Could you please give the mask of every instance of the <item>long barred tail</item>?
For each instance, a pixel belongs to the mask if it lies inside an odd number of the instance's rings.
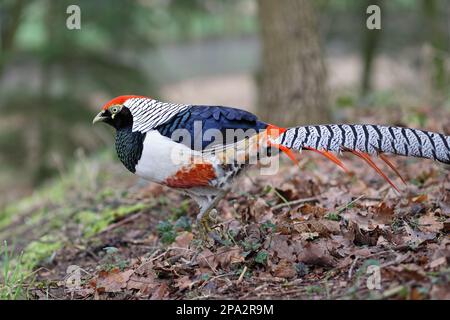
[[[405,184],[405,181],[397,170],[384,154],[392,154],[433,159],[450,165],[450,137],[438,133],[408,128],[376,125],[331,125],[303,126],[283,129],[276,142],[279,148],[292,158],[289,150],[313,150],[325,156],[346,171],[346,166],[332,153],[351,152],[365,161],[396,190],[400,192],[395,185],[374,162],[369,155],[378,155],[401,179]]]
[[[446,136],[438,133],[408,128],[376,125],[333,125],[304,126],[289,128],[280,137],[279,144],[288,148],[297,150],[306,149],[312,149],[322,151],[342,152],[343,151],[354,151],[364,153],[371,155],[377,155],[384,153],[433,159],[448,164],[450,163],[450,136]]]

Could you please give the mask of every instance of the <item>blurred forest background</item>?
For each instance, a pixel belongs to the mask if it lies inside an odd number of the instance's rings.
[[[37,186],[67,171],[79,158],[108,149],[112,154],[113,138],[109,128],[91,126],[92,117],[104,102],[117,95],[135,93],[175,102],[230,105],[249,109],[264,119],[282,125],[348,120],[347,110],[355,108],[399,107],[450,108],[449,72],[450,2],[443,0],[318,0],[226,0],[176,0],[100,1],[0,0],[0,206],[20,196],[31,193]],[[66,25],[66,7],[75,3],[81,7],[81,30],[67,30]],[[381,7],[381,30],[366,29],[367,7],[374,3]],[[424,115],[417,115],[419,126],[427,119]]]

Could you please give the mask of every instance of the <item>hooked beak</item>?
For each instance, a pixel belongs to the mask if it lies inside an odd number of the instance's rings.
[[[93,119],[92,124],[94,124],[99,122],[103,122],[106,121],[109,117],[107,116],[105,111],[102,111]]]

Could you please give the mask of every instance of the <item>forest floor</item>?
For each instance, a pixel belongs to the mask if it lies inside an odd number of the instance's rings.
[[[358,158],[347,155],[341,157],[352,174],[346,173],[314,153],[304,152],[298,156],[299,168],[284,160],[277,175],[261,176],[257,167],[241,177],[235,189],[219,204],[216,228],[221,237],[206,246],[199,241],[195,221],[197,209],[193,202],[174,190],[140,181],[130,174],[108,152],[91,159],[80,154],[74,168],[32,196],[12,204],[0,212],[0,240],[9,242],[0,250],[3,273],[0,277],[0,298],[55,299],[355,299],[450,299],[450,167],[427,160],[400,158],[391,158],[407,182],[406,186],[393,174],[388,174],[402,190],[400,195]],[[430,118],[428,109],[409,111],[407,119],[401,113],[376,110],[389,115],[390,123],[421,127],[449,134],[450,127],[438,119],[446,118],[433,111],[434,116]],[[352,116],[364,123],[388,123],[365,112]]]

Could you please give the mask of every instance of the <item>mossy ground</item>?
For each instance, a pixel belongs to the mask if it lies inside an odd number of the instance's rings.
[[[10,269],[15,268],[18,263],[21,267],[17,269],[16,279],[31,278],[32,272],[40,265],[51,264],[56,252],[63,247],[75,243],[77,238],[81,243],[90,237],[101,232],[111,224],[133,213],[144,210],[152,205],[152,201],[136,202],[126,198],[128,185],[132,189],[136,179],[131,176],[126,175],[118,165],[114,164],[113,159],[107,152],[95,158],[89,159],[81,158],[71,171],[59,179],[53,181],[32,195],[4,208],[0,212],[0,239],[4,248],[8,247],[13,254],[9,262]],[[110,188],[104,184],[111,179],[117,179],[117,188]],[[4,267],[5,261],[0,261],[0,266]]]

